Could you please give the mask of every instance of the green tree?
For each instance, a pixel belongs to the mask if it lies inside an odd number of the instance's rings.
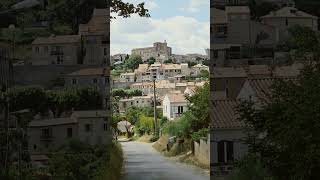
[[[126,60],[125,63],[126,68],[133,70],[137,68],[138,68],[139,64],[142,64],[143,62],[141,56],[137,55],[132,55],[129,57],[130,58]]]
[[[164,64],[168,64],[173,63],[172,59],[167,59],[169,60],[165,60],[164,63]]]
[[[247,142],[249,145],[251,153],[260,155],[260,159],[263,164],[276,179],[302,179],[306,180],[319,179],[320,175],[319,171],[320,167],[320,141],[319,137],[320,127],[320,123],[319,119],[320,113],[319,109],[320,105],[320,85],[320,64],[317,62],[312,65],[307,64],[296,80],[283,80],[279,79],[275,80],[270,94],[267,94],[268,99],[257,109],[252,102],[244,102],[239,106],[238,111],[240,116],[240,120],[248,124],[249,128]]]
[[[154,57],[150,57],[148,60],[148,64],[150,65],[155,63],[156,59]]]
[[[209,71],[205,70],[201,70],[200,73],[200,77],[203,78],[208,79],[209,77]]]

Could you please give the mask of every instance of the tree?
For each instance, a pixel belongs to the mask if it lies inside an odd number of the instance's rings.
[[[200,73],[200,77],[203,78],[208,79],[209,77],[209,71],[205,70],[201,70]]]
[[[192,127],[194,131],[197,131],[204,128],[208,128],[211,122],[210,120],[209,113],[209,101],[210,91],[210,87],[208,83],[207,83],[202,87],[197,87],[194,95],[190,96],[186,96],[186,98],[189,102],[189,110],[194,117],[195,117],[193,120]]]
[[[267,94],[268,99],[258,108],[251,102],[242,102],[237,111],[238,111],[241,121],[245,122],[249,128],[247,141],[251,153],[260,155],[260,160],[270,173],[277,179],[302,179],[306,180],[319,179],[320,175],[319,171],[320,167],[320,141],[319,137],[320,127],[320,120],[319,122],[320,113],[319,109],[320,105],[320,64],[316,61],[305,66],[296,80],[285,80],[277,79],[272,86],[270,94]]]
[[[148,60],[148,64],[150,65],[155,63],[156,59],[154,57],[150,57]]]
[[[109,5],[111,8],[111,13],[115,13],[119,16],[127,18],[132,14],[137,14],[142,17],[150,17],[148,10],[144,8],[144,3],[140,3],[136,5],[129,3],[124,2],[121,0],[67,0],[69,1],[61,0],[48,0],[48,5],[44,10],[50,23],[52,28],[56,25],[61,24],[69,25],[73,31],[73,33],[77,33],[79,24],[83,23],[87,23],[91,17],[94,8],[107,8]],[[110,18],[115,18],[114,16]]]
[[[132,55],[129,57],[130,58],[126,60],[125,63],[126,68],[133,70],[137,68],[138,68],[139,64],[142,64],[143,62],[141,56],[137,55]]]
[[[292,48],[296,50],[296,55],[301,58],[305,58],[308,54],[308,53],[312,53],[313,57],[313,60],[318,60],[320,56],[320,47],[319,34],[308,27],[298,26],[299,25],[292,27],[289,29],[290,36],[289,43],[290,44],[294,46]]]
[[[168,64],[173,63],[172,59],[167,59],[169,60],[165,60],[164,63],[164,64]]]

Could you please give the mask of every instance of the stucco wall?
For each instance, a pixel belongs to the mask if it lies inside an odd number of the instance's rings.
[[[202,140],[201,138],[200,142],[194,142],[194,153],[197,160],[201,163],[209,166],[210,162],[210,138],[206,139],[208,140]]]

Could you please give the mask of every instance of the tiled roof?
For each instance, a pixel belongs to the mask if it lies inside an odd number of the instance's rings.
[[[76,43],[80,43],[81,37],[82,36],[76,35],[62,35],[60,36],[51,36],[46,38],[40,37],[35,39],[32,43],[34,45],[38,45],[42,44],[46,45],[53,44],[65,44]]]
[[[285,80],[291,80],[295,81],[297,79],[294,77],[290,78],[282,77],[272,78],[274,77],[271,77],[267,78],[249,78],[248,81],[249,83],[256,95],[259,99],[268,100],[268,96],[271,95],[272,91],[272,86],[274,82],[277,78],[280,79],[278,78]]]
[[[213,101],[213,109],[214,110],[210,111],[212,122],[212,128],[215,129],[228,129],[241,128],[245,127],[245,123],[242,122],[238,120],[239,116],[236,111],[236,107],[239,105],[239,101],[233,100],[217,100]]]
[[[172,104],[172,102],[175,103],[183,103],[188,102],[185,97],[184,94],[183,95],[180,91],[179,93],[171,93],[166,95],[169,99]]]
[[[244,78],[247,77],[247,74],[243,68],[239,67],[216,67],[218,68],[214,68],[212,73],[214,77],[214,78],[218,78],[233,77],[240,77]]]
[[[72,124],[77,123],[77,120],[72,118],[54,118],[54,119],[38,120],[34,120],[29,123],[29,127],[39,127],[52,126],[59,125]]]
[[[82,69],[78,71],[73,72],[67,75],[70,76],[108,76],[108,74],[109,70],[107,69],[104,70],[104,68],[85,68],[87,69]]]
[[[181,69],[181,65],[179,64],[162,64],[162,68],[165,69]]]
[[[318,19],[318,17],[312,15],[299,10],[293,7],[284,7],[280,9],[279,10],[270,12],[269,14],[261,17],[262,19],[267,18],[272,18],[279,17],[284,18],[282,17],[289,18],[301,18],[299,17],[308,18]]]

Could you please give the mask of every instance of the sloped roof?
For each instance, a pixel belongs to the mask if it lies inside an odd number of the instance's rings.
[[[247,73],[246,72],[243,68],[239,67],[217,67],[213,69],[212,73],[214,77],[214,78],[218,78],[235,77],[239,77],[243,78],[247,77]]]
[[[212,119],[212,128],[215,129],[230,129],[241,128],[245,127],[245,123],[238,120],[239,116],[236,111],[236,107],[238,106],[240,102],[236,100],[214,100],[213,103],[213,109],[214,110],[210,111]]]
[[[48,44],[65,44],[76,43],[80,43],[81,39],[81,36],[77,35],[61,35],[57,36],[51,36],[46,38],[42,37],[36,38],[32,43],[33,45]]]
[[[278,79],[282,79],[286,81],[292,80],[295,81],[296,79],[296,77],[286,78],[288,77],[279,77],[273,78],[275,77],[269,77],[265,78],[249,78],[248,81],[250,85],[250,86],[253,90],[258,98],[261,99],[267,100],[269,95],[271,95],[272,91],[272,86],[275,80]]]
[[[171,103],[181,103],[188,102],[184,95],[184,93],[183,95],[180,91],[180,93],[174,93],[168,94],[166,95]]]
[[[266,15],[261,17],[262,19],[267,18],[280,18],[278,17],[285,18],[309,18],[318,19],[318,17],[312,15],[299,10],[293,7],[284,7],[276,11],[273,11]]]
[[[38,0],[24,0],[20,2],[15,4],[10,8],[15,9],[17,9],[15,10],[20,9],[29,8],[34,7],[41,4],[40,3]]]
[[[108,74],[109,70],[104,68],[85,68],[87,69],[82,69],[71,73],[67,75],[70,76],[96,76],[94,75],[99,76],[108,76]]]
[[[38,120],[34,120],[29,123],[29,127],[37,127],[54,126],[59,125],[72,124],[77,123],[77,120],[72,118],[54,118],[54,119]]]

